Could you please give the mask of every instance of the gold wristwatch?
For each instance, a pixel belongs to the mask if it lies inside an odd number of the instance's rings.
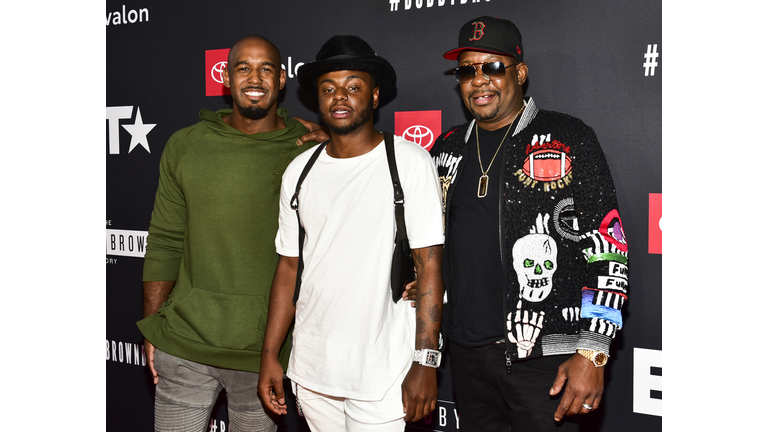
[[[606,353],[596,351],[579,349],[577,352],[588,359],[593,362],[596,367],[602,367],[606,365],[609,357]]]

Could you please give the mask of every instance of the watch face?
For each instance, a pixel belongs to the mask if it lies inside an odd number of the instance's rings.
[[[597,353],[595,356],[594,360],[596,364],[601,366],[606,364],[607,362],[607,356],[603,353]]]
[[[418,362],[421,365],[438,368],[440,364],[441,357],[441,353],[437,350],[425,349],[417,350],[414,357],[414,361]]]

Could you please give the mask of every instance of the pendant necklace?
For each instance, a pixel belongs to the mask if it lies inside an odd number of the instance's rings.
[[[475,129],[479,162],[482,174],[479,180],[477,194],[478,198],[482,198],[487,195],[488,185],[488,181],[489,179],[487,174],[491,167],[510,130],[516,119],[526,106],[524,103],[511,122],[492,159],[489,164],[487,169],[483,170],[483,167],[480,154],[479,138],[477,120],[475,123]]]

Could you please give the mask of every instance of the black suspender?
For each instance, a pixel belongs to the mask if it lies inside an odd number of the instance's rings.
[[[301,277],[304,265],[303,264],[303,246],[305,235],[305,231],[301,222],[298,209],[299,205],[299,200],[298,196],[302,184],[309,171],[329,141],[322,142],[324,143],[319,144],[301,173],[296,186],[295,191],[290,203],[291,208],[295,210],[297,218],[299,230],[299,256],[296,280],[295,289],[293,299],[293,304],[295,305],[299,296],[301,281]]]
[[[394,152],[394,139],[391,133],[383,132],[390,174],[393,185],[396,227],[395,248],[392,261],[391,278],[393,301],[397,302],[401,297],[406,284],[413,280],[413,270],[414,266],[406,232],[404,214],[404,196],[398,175]],[[298,180],[294,194],[291,200],[291,208],[295,210],[299,227],[299,258],[296,283],[293,299],[294,306],[299,298],[302,272],[304,267],[303,262],[303,246],[305,234],[298,212],[299,204],[298,196],[303,181],[328,142],[328,140],[318,146],[304,168]]]

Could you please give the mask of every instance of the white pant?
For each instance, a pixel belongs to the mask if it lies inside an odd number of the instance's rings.
[[[310,428],[314,432],[402,432],[405,426],[401,388],[401,383],[397,382],[385,395],[381,401],[364,401],[340,397],[331,396],[315,392],[299,385],[292,381],[292,388],[297,400]]]

